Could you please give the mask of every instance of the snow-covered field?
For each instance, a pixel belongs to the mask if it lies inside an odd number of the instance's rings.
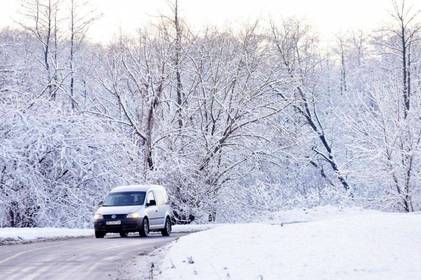
[[[384,280],[421,280],[421,213],[409,214],[396,214],[357,210],[349,210],[335,211],[324,208],[303,215],[302,210],[284,213],[284,218],[288,217],[296,223],[282,225],[278,223],[226,225],[185,236],[157,253],[155,257],[154,279],[241,279],[262,279],[313,280],[324,279],[345,280],[349,279],[356,280],[373,279]],[[303,217],[305,222],[299,222]]]
[[[379,213],[378,211],[360,208],[361,207],[353,207],[339,208],[335,206],[320,206],[312,208],[299,208],[287,210],[283,210],[271,212],[264,213],[259,216],[258,220],[253,221],[262,221],[266,223],[275,224],[286,224],[300,222],[298,223],[304,222],[324,220],[329,219],[340,218],[345,216],[348,217],[356,215],[365,215],[371,213]]]

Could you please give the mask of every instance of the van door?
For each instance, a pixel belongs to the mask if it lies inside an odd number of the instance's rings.
[[[160,220],[159,213],[158,208],[159,210],[158,203],[154,194],[153,191],[149,191],[147,194],[146,203],[146,209],[145,211],[149,219],[149,223],[151,230],[160,226]],[[151,206],[147,206],[149,205],[151,201],[155,201],[157,205]]]

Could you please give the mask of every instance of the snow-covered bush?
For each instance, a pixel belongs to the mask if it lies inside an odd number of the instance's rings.
[[[133,175],[136,168],[136,160],[133,156],[133,145],[123,137],[118,135],[106,124],[79,114],[65,114],[52,108],[46,108],[36,111],[19,111],[6,106],[1,106],[0,111],[2,122],[0,126],[1,143],[0,150],[0,223],[4,226],[26,227],[39,226],[86,226],[91,222],[92,214],[98,203],[109,189],[118,184],[126,183],[134,179]]]

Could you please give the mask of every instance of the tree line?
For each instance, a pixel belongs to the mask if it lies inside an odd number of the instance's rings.
[[[404,1],[391,1],[389,25],[370,32],[355,31],[336,36],[336,41],[326,46],[311,26],[298,19],[288,18],[259,21],[235,31],[210,27],[195,32],[183,21],[181,1],[170,2],[171,12],[152,25],[139,29],[136,35],[119,34],[111,43],[101,45],[87,40],[88,30],[101,15],[85,0],[22,0],[19,29],[3,28],[0,35],[0,226],[89,226],[93,212],[104,195],[115,185],[148,182],[160,183],[168,188],[178,222],[250,219],[250,213],[244,213],[244,207],[256,214],[291,207],[306,207],[324,204],[342,204],[411,212],[421,208],[420,166],[421,117],[420,26],[417,9]]]

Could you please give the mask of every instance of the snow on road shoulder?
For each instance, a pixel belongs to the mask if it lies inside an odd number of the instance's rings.
[[[93,236],[94,230],[92,229],[82,229],[60,228],[0,228],[0,245],[23,243],[38,241],[64,239],[82,237],[88,237]],[[175,225],[173,228],[173,232],[178,233],[189,233],[201,231],[210,229],[215,228],[219,224],[205,224],[201,225]],[[137,235],[134,232],[133,235]]]
[[[221,224],[187,224],[185,225],[173,225],[172,230],[172,232],[177,233],[190,233],[202,231],[212,229],[218,226],[223,225]]]
[[[351,215],[312,222],[282,225],[256,224],[241,224],[220,226],[213,229],[192,234],[181,238],[170,246],[154,272],[156,278],[161,280],[172,279],[278,279],[300,280],[309,279],[373,280],[377,279],[412,280],[418,279],[421,274],[421,214],[370,213]]]
[[[81,229],[59,228],[0,228],[0,245],[5,244],[25,243],[28,242],[45,240],[56,239],[62,239],[69,238],[82,237],[93,236],[93,229]]]

